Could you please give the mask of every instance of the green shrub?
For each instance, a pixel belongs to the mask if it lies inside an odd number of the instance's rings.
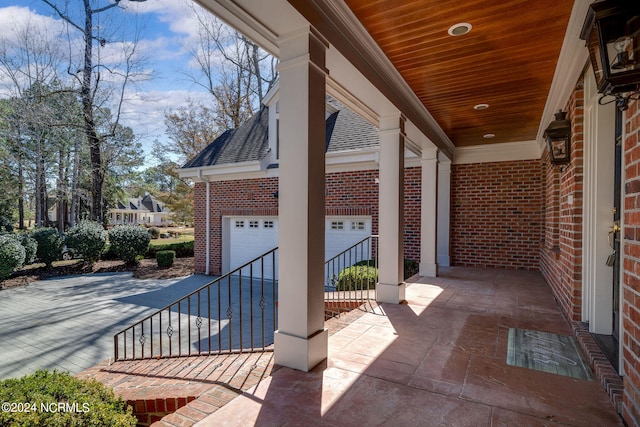
[[[0,231],[10,232],[9,233],[13,232],[13,222],[11,218],[12,217],[8,217],[1,215],[0,216]]]
[[[184,242],[170,243],[158,245],[154,244],[149,246],[149,251],[146,255],[151,258],[155,258],[156,254],[161,251],[171,250],[175,252],[177,258],[192,257],[194,256],[194,241]]]
[[[409,278],[418,273],[419,268],[417,262],[409,259],[404,259],[404,278],[405,280]],[[375,266],[375,260],[371,259],[369,260],[362,260],[352,265],[356,266],[363,265]]]
[[[37,241],[37,249],[36,256],[39,261],[45,263],[47,267],[51,267],[53,262],[61,258],[64,242],[63,236],[54,228],[37,228],[32,231],[30,235]]]
[[[160,229],[157,227],[154,226],[150,228],[149,229],[148,231],[152,239],[156,239],[160,238]]]
[[[132,415],[132,409],[120,398],[115,396],[114,392],[95,380],[82,380],[74,377],[67,373],[53,372],[40,370],[31,375],[0,381],[0,400],[4,405],[0,415],[0,426],[94,426],[135,427],[138,420]]]
[[[121,225],[115,227],[109,231],[110,250],[114,252],[118,258],[124,261],[128,264],[135,264],[145,255],[149,248],[150,236],[146,229],[138,226],[128,225]]]
[[[38,242],[32,237],[26,233],[22,233],[18,235],[21,244],[25,250],[25,256],[24,265],[32,264],[35,260],[37,252]]]
[[[348,267],[344,269],[339,273],[337,285],[337,290],[345,290],[343,291],[374,289],[378,278],[378,270],[376,267],[363,265],[353,265],[355,266]]]
[[[13,235],[0,235],[0,280],[7,278],[17,269],[23,265],[25,258],[25,249]]]
[[[113,251],[111,247],[110,243],[107,242],[104,248],[100,258],[103,260],[117,260],[118,258],[116,254]]]
[[[156,259],[158,267],[167,268],[172,266],[176,257],[176,251],[166,250],[164,251],[160,251],[156,253]]]
[[[91,221],[81,221],[79,224],[71,228],[67,233],[65,242],[68,248],[78,255],[82,256],[85,261],[92,263],[99,259],[103,251],[106,244],[106,233],[103,227],[100,223]]]
[[[25,257],[24,261],[22,265],[27,265],[32,264],[35,260],[37,249],[37,241],[30,236],[29,234],[25,233],[7,233],[0,231],[0,235],[2,235],[13,239],[24,248],[25,252]]]
[[[419,266],[417,262],[413,260],[408,259],[404,259],[404,276],[405,280],[413,276],[418,273],[419,269]]]

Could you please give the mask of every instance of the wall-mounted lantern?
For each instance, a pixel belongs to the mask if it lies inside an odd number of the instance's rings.
[[[550,156],[551,163],[555,165],[563,165],[570,162],[570,149],[571,123],[566,117],[566,112],[560,111],[555,114],[555,120],[551,122],[544,132],[544,136],[546,141]]]
[[[580,37],[586,42],[598,89],[603,95],[600,100],[601,105],[604,97],[610,95],[616,98],[604,103],[615,102],[620,110],[627,110],[629,99],[637,99],[640,82],[640,1],[603,0],[594,2],[590,5],[585,19]],[[632,92],[626,96],[621,94]]]

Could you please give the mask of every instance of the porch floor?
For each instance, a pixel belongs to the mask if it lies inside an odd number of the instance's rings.
[[[262,362],[251,361],[252,368],[260,366],[253,386],[232,385],[236,391],[225,405],[206,406],[206,393],[160,423],[164,425],[233,426],[263,425],[348,426],[352,425],[497,426],[623,426],[621,421],[599,382],[583,380],[507,365],[508,329],[518,328],[573,336],[572,328],[560,312],[547,284],[538,272],[461,268],[442,268],[438,278],[418,278],[406,288],[407,303],[399,305],[382,304],[365,313],[356,309],[331,326],[328,360],[307,374],[287,368],[273,369],[270,357]]]

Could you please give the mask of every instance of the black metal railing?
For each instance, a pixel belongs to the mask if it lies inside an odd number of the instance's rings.
[[[116,334],[114,338],[114,361],[242,352],[271,351],[277,323],[276,303],[277,299],[277,247],[220,277]]]
[[[378,256],[378,235],[372,235],[358,242],[325,262],[325,311],[326,317],[331,317],[352,309],[369,300],[375,300],[375,287],[377,280]]]

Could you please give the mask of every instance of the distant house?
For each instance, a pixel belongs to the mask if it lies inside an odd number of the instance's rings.
[[[148,194],[141,198],[130,198],[125,201],[118,201],[116,206],[108,211],[109,223],[112,225],[127,224],[165,226],[173,223],[170,219],[171,211],[161,202],[153,198]]]

